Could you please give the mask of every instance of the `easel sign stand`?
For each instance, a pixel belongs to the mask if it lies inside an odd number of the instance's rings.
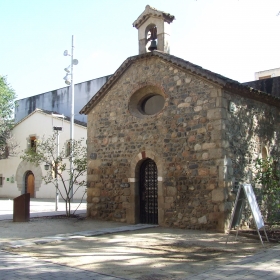
[[[234,208],[231,219],[226,244],[228,243],[229,235],[232,228],[237,226],[237,228],[235,240],[237,240],[238,233],[243,209],[244,209],[245,202],[246,198],[248,202],[252,213],[257,231],[261,242],[263,246],[264,246],[262,238],[259,231],[261,229],[263,229],[266,237],[267,241],[269,241],[265,228],[264,222],[261,213],[259,209],[253,189],[251,184],[244,184],[239,187],[235,202]]]

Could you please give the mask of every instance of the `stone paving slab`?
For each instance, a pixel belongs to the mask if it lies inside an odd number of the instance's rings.
[[[145,224],[137,224],[135,225],[129,225],[120,227],[112,228],[105,228],[101,230],[84,231],[71,233],[69,234],[58,234],[54,236],[52,236],[41,238],[29,239],[19,240],[7,242],[0,242],[0,248],[4,249],[9,247],[13,248],[17,248],[25,246],[30,246],[35,244],[39,245],[40,244],[44,244],[57,241],[63,241],[71,239],[77,239],[83,237],[90,237],[102,235],[107,234],[111,234],[129,231],[132,231],[144,229],[158,227],[157,225]]]
[[[264,250],[260,252],[250,256],[248,256],[221,266],[216,267],[212,269],[207,270],[201,273],[195,274],[183,279],[186,280],[202,280],[206,279],[208,280],[213,279],[217,280],[222,279],[232,279],[230,280],[239,279],[249,279],[256,280],[254,279],[273,280],[280,280],[280,245]]]
[[[41,280],[58,279],[84,279],[107,280],[127,279],[85,270],[52,263],[47,261],[42,261],[35,258],[22,256],[0,250],[0,280],[9,279],[9,280],[18,279],[43,279]],[[213,280],[219,280],[228,279],[233,280],[244,279],[253,280],[257,279],[272,280],[280,279],[280,246],[278,246],[265,250],[254,255],[243,258],[215,268],[204,271],[201,273],[192,275],[186,278],[181,278],[181,280]],[[145,277],[143,280],[147,280]]]
[[[270,248],[266,248],[255,254],[245,257],[240,258],[235,261],[229,261],[222,265],[215,265],[214,267],[203,270],[203,265],[199,273],[194,273],[186,270],[186,273],[193,273],[189,276],[186,275],[179,278],[162,278],[162,275],[157,275],[154,270],[148,275],[139,275],[139,280],[160,280],[170,279],[187,280],[191,279],[194,280],[213,279],[217,280],[222,279],[240,279],[245,280],[247,279],[280,280],[280,245]],[[67,266],[62,264],[55,264],[49,261],[40,260],[36,258],[19,255],[11,252],[7,252],[0,250],[0,280],[21,279],[70,279],[91,279],[102,280],[106,279],[110,280],[125,279],[129,279],[129,277],[123,278],[122,274],[118,277],[106,274],[106,270],[99,272],[95,270],[87,270],[87,268],[81,269],[78,267]],[[101,228],[94,230],[79,231],[70,233],[60,234],[56,234],[52,236],[37,238],[19,239],[4,244],[10,246],[27,246],[37,244],[43,244],[55,241],[72,240],[77,240],[83,237],[92,237],[109,233],[115,234],[125,231],[127,232],[135,230],[142,229],[144,225],[125,225],[111,228]],[[34,215],[46,216],[47,215],[57,215],[57,212],[49,212],[54,205],[48,201],[41,202],[34,200]],[[0,220],[8,215],[11,219],[11,214],[10,209],[4,210],[0,213]],[[10,207],[11,202],[4,203],[5,201],[1,199],[1,203]]]
[[[261,253],[256,254],[247,258],[241,253],[239,257],[233,262],[234,256],[230,254],[228,259],[222,265],[217,262],[209,263],[190,258],[190,254],[181,252],[173,247],[174,255],[171,251],[172,247],[168,247],[166,241],[172,239],[176,236],[175,242],[182,242],[183,239],[188,238],[192,241],[194,236],[188,231],[188,236],[181,230],[182,236],[176,234],[177,230],[172,230],[158,227],[144,229],[140,231],[131,232],[127,230],[129,226],[124,226],[125,232],[120,235],[120,228],[116,230],[116,234],[106,234],[104,229],[104,236],[85,238],[81,237],[82,232],[72,234],[77,238],[65,240],[64,242],[52,243],[40,246],[22,247],[20,252],[29,254],[31,253],[30,257],[43,259],[48,262],[55,262],[61,265],[93,272],[101,274],[108,274],[125,279],[149,280],[198,279],[265,279],[269,276],[272,280],[275,275],[280,279],[280,275],[274,270],[275,263],[271,261],[275,259],[276,262],[280,260],[280,250],[271,251],[270,247],[263,248],[260,242],[247,240],[251,244],[245,244],[243,239],[242,244],[250,247],[256,244],[260,247]],[[204,245],[210,245],[214,242],[209,233],[205,235]],[[142,225],[130,225],[129,229],[146,227]],[[226,248],[222,238],[222,250],[231,251],[229,247]],[[201,252],[197,251],[197,258],[204,251],[202,245]],[[240,253],[246,248],[239,247]],[[197,236],[202,237],[200,232],[196,232]],[[191,265],[194,260],[196,262],[195,266]],[[141,246],[141,239],[145,241]],[[154,243],[155,238],[160,239]],[[157,245],[155,247],[151,246],[153,244]],[[171,244],[177,245],[171,241]],[[187,258],[191,261],[189,264]],[[151,248],[155,248],[154,252]]]
[[[0,280],[32,279],[49,280],[51,279],[56,280],[86,279],[105,280],[112,280],[125,279],[121,278],[112,276],[79,269],[61,265],[51,263],[46,261],[42,261],[35,258],[27,257],[5,252],[0,249]]]

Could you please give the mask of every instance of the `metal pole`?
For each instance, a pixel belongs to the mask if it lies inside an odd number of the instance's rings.
[[[73,71],[74,47],[74,35],[72,35],[72,42],[71,61],[71,111],[70,130],[70,188],[71,186],[70,192],[70,196],[72,202],[73,200],[73,150],[74,130],[74,75]]]
[[[57,129],[56,133],[57,131],[57,156],[55,166],[55,171],[56,183],[56,187],[55,202],[55,211],[58,211],[59,194],[58,191],[58,177],[57,175],[58,171],[57,160],[59,156],[59,132]]]

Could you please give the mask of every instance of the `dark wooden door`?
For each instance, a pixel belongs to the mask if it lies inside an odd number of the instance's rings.
[[[35,191],[34,176],[32,172],[28,172],[26,175],[26,193],[30,193],[30,197],[33,198],[34,198]]]

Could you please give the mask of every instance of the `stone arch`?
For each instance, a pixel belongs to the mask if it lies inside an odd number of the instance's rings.
[[[157,27],[155,23],[152,22],[146,26],[145,31],[145,36],[147,40],[148,33],[152,31],[151,30]],[[156,35],[155,33],[156,38],[154,39],[157,39],[157,29],[156,31]]]
[[[162,163],[156,153],[150,150],[144,150],[136,155],[132,160],[130,166],[130,176],[131,178],[135,178],[136,173],[135,173],[136,171],[139,172],[139,169],[141,164],[145,159],[149,158],[155,161],[156,164],[158,169],[158,176],[161,177],[162,175]],[[136,170],[138,167],[138,171]]]
[[[130,205],[131,209],[127,214],[127,223],[139,223],[139,179],[140,167],[144,160],[149,158],[153,160],[157,166],[158,176],[158,224],[163,226],[164,218],[164,206],[163,187],[162,183],[163,179],[162,177],[163,171],[163,166],[162,161],[159,157],[154,151],[148,150],[144,150],[136,155],[132,160],[130,166],[130,172],[129,176],[128,181],[130,185],[130,200],[131,204]]]
[[[128,105],[128,109],[131,114],[139,118],[146,118],[155,117],[161,113],[166,107],[167,106],[166,101],[167,96],[162,86],[152,82],[148,82],[150,83],[143,83],[139,84],[135,87],[133,89],[130,93],[130,95]],[[161,103],[160,107],[156,109],[158,109],[158,110],[151,114],[147,114],[143,109],[142,107],[143,103],[151,97],[155,97],[161,99],[156,103]],[[155,103],[153,107],[158,107]]]
[[[26,174],[30,171],[33,173],[34,177],[34,182],[35,194],[36,196],[36,191],[39,191],[40,188],[42,183],[42,170],[40,166],[37,166],[29,162],[23,161],[18,165],[18,166],[15,177],[16,183],[17,181],[17,186],[22,195],[25,191],[25,180]]]
[[[133,94],[137,91],[142,89],[143,88],[150,86],[155,87],[157,87],[161,93],[165,98],[168,98],[170,96],[165,92],[167,92],[162,84],[159,83],[151,79],[152,80],[147,80],[144,82],[137,83],[133,86],[132,87],[129,92],[129,98],[131,98]]]

